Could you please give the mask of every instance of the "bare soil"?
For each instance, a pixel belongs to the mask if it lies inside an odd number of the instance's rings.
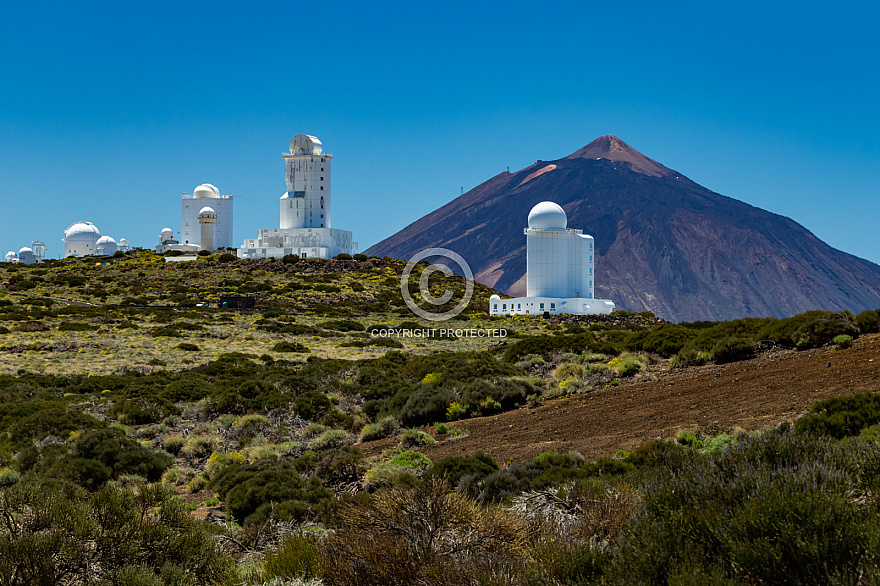
[[[698,428],[707,432],[762,429],[795,419],[807,411],[811,404],[821,399],[880,390],[880,333],[862,337],[846,350],[817,349],[803,352],[781,351],[738,363],[670,370],[667,362],[654,369],[656,380],[644,382],[622,381],[619,386],[595,390],[587,394],[549,401],[536,408],[523,408],[493,416],[455,422],[454,426],[469,432],[466,437],[440,441],[422,450],[434,461],[448,456],[472,454],[479,450],[485,451],[500,463],[522,461],[549,450],[576,451],[591,460],[613,455],[619,449],[630,451],[646,441],[673,436],[678,430]],[[369,459],[395,444],[395,439],[359,444]]]

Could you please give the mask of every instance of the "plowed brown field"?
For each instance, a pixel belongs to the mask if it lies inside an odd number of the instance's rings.
[[[623,382],[617,387],[602,389],[574,397],[549,401],[537,408],[524,408],[492,416],[456,422],[455,426],[469,432],[465,438],[444,440],[422,450],[434,461],[447,456],[471,454],[479,450],[487,452],[499,462],[519,462],[548,450],[577,451],[590,460],[613,455],[618,449],[631,450],[649,439],[671,437],[677,430],[698,427],[705,430],[759,429],[795,419],[816,401],[825,398],[880,390],[880,334],[858,339],[852,348],[845,350],[818,349],[802,352],[789,351],[774,353],[739,363],[669,370],[668,362],[651,368],[657,380],[645,382]],[[360,444],[369,459],[395,444],[394,439]]]

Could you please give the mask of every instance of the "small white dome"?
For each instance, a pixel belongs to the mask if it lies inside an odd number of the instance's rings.
[[[129,245],[129,241],[125,238],[121,238],[118,243],[119,245],[124,247]]]
[[[14,251],[10,251],[6,253],[5,258],[7,262],[10,262],[14,260],[17,260],[18,256]]]
[[[216,216],[216,213],[214,209],[210,207],[206,206],[201,209],[200,210],[198,214],[199,216],[206,215],[212,215]]]
[[[99,239],[101,235],[97,227],[93,224],[89,222],[85,222],[79,221],[69,226],[65,231],[64,243],[83,242],[94,243]]]
[[[530,212],[528,218],[528,225],[529,229],[544,230],[565,230],[567,227],[567,217],[563,209],[557,204],[553,202],[545,201],[534,206]]]
[[[33,250],[31,248],[27,247],[23,247],[18,251],[18,256],[20,257],[24,254],[34,254]]]
[[[197,186],[194,190],[193,197],[197,199],[219,199],[220,197],[219,191],[217,187],[208,183]]]
[[[500,301],[500,296],[496,294],[494,294],[490,296],[490,302],[493,301]]]
[[[164,228],[161,232],[161,233],[163,236],[167,234],[168,235],[173,235],[173,230],[170,228]]]
[[[116,244],[116,242],[112,237],[108,236],[101,236],[103,237],[99,238],[96,244],[100,245],[109,243]]]

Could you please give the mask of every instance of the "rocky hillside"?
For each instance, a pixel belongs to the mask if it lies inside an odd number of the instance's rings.
[[[644,155],[614,136],[603,136],[561,160],[540,161],[515,173],[501,173],[367,250],[366,254],[407,258],[428,247],[448,247],[467,259],[478,281],[514,296],[525,293],[525,239],[522,232],[530,208],[540,201],[550,200],[562,205],[569,217],[569,227],[582,229],[596,238],[596,297],[613,299],[620,310],[649,310],[666,319],[676,321],[732,319],[749,316],[788,316],[812,309],[863,311],[880,307],[880,266],[830,247],[796,222],[709,190]]]

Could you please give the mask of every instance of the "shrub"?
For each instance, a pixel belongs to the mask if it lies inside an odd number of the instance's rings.
[[[830,343],[836,336],[845,334],[856,338],[860,331],[853,321],[853,316],[848,312],[828,312],[805,323],[792,333],[792,341],[798,350],[804,350],[821,346]]]
[[[326,329],[345,332],[354,331],[363,331],[366,329],[364,325],[359,322],[352,320],[332,320],[320,324],[320,326]]]
[[[562,380],[579,379],[583,378],[585,371],[584,365],[573,363],[563,363],[554,370],[553,374],[553,378],[557,380]]]
[[[283,256],[281,260],[283,264],[291,265],[299,262],[300,258],[296,255],[290,254]]]
[[[360,436],[362,441],[372,441],[396,435],[400,429],[400,422],[396,419],[392,417],[386,417],[379,422],[371,424],[365,425],[361,432]]]
[[[401,435],[401,445],[405,447],[414,447],[431,445],[436,443],[436,440],[428,434],[419,430],[413,429],[408,429]]]
[[[727,337],[718,341],[711,350],[714,359],[717,364],[725,364],[749,359],[755,357],[755,344],[751,339],[736,337]]]
[[[355,442],[355,437],[343,430],[335,429],[330,429],[325,431],[310,443],[310,447],[317,450],[340,447],[350,445]]]
[[[332,407],[332,403],[328,397],[322,393],[313,390],[309,390],[297,397],[292,406],[293,410],[304,419],[313,420],[322,415]]]
[[[880,395],[873,393],[863,393],[848,397],[832,398],[819,401],[811,406],[808,415],[795,421],[795,429],[800,432],[810,432],[840,439],[847,436],[859,435],[862,429],[880,422]]]
[[[468,456],[455,456],[444,458],[435,463],[425,474],[425,479],[437,477],[445,480],[451,486],[457,486],[462,477],[467,476],[483,477],[498,470],[499,466],[492,457],[480,450],[475,454]]]
[[[273,351],[278,352],[282,352],[305,353],[309,352],[309,348],[298,342],[294,342],[283,341],[276,343],[273,347]]]
[[[333,256],[334,260],[352,260],[352,256],[350,254],[344,253],[340,253],[334,257]]]
[[[184,351],[199,351],[200,349],[198,345],[191,343],[184,342],[177,345],[177,348]]]
[[[356,260],[361,261],[365,261],[369,259],[368,255],[363,254],[359,253],[354,255],[353,254],[353,259]]]
[[[78,322],[74,322],[62,321],[58,326],[58,331],[94,331],[98,329],[97,326],[91,324]]]
[[[254,523],[266,517],[273,502],[278,517],[282,520],[302,520],[311,516],[311,506],[331,500],[332,494],[323,487],[317,477],[303,478],[296,469],[295,463],[289,460],[262,459],[250,464],[232,464],[222,469],[209,483],[209,487],[226,500],[228,513],[234,518],[247,524]]]
[[[423,385],[410,395],[400,412],[399,417],[405,426],[425,425],[443,419],[450,404],[459,398],[453,389],[428,385]]]
[[[211,434],[190,435],[181,449],[180,453],[190,458],[199,459],[209,456],[218,449],[220,442],[219,436]]]
[[[316,544],[312,539],[298,536],[291,536],[284,540],[278,549],[267,551],[262,560],[261,579],[266,580],[281,578],[317,578],[323,574],[323,561]]]
[[[124,474],[133,474],[142,476],[152,482],[160,480],[162,472],[172,463],[172,457],[168,454],[154,452],[144,447],[139,442],[127,438],[121,430],[114,428],[87,431],[76,443],[71,454],[62,458],[61,463],[63,470],[84,486],[91,488],[97,487],[109,478],[116,478]]]
[[[164,450],[174,455],[178,454],[186,443],[184,436],[179,433],[168,433],[162,439],[162,446]]]
[[[228,253],[224,253],[219,255],[217,259],[219,263],[225,263],[235,261],[238,259],[237,255]]]
[[[190,516],[172,489],[158,485],[130,488],[109,486],[93,494],[69,485],[31,482],[18,484],[0,492],[0,517],[16,520],[15,531],[5,533],[0,543],[0,575],[11,584],[80,584],[86,575],[93,584],[215,584],[231,577],[233,567],[231,559],[219,549],[205,525]]]
[[[862,334],[875,333],[880,332],[880,310],[867,310],[855,316],[855,322]]]
[[[619,375],[624,377],[634,375],[641,371],[644,367],[644,363],[633,357],[626,357],[622,356],[611,360],[607,363],[609,367],[615,370]]]
[[[851,347],[853,338],[849,335],[844,334],[836,336],[833,341],[836,348],[841,349],[846,349]]]

